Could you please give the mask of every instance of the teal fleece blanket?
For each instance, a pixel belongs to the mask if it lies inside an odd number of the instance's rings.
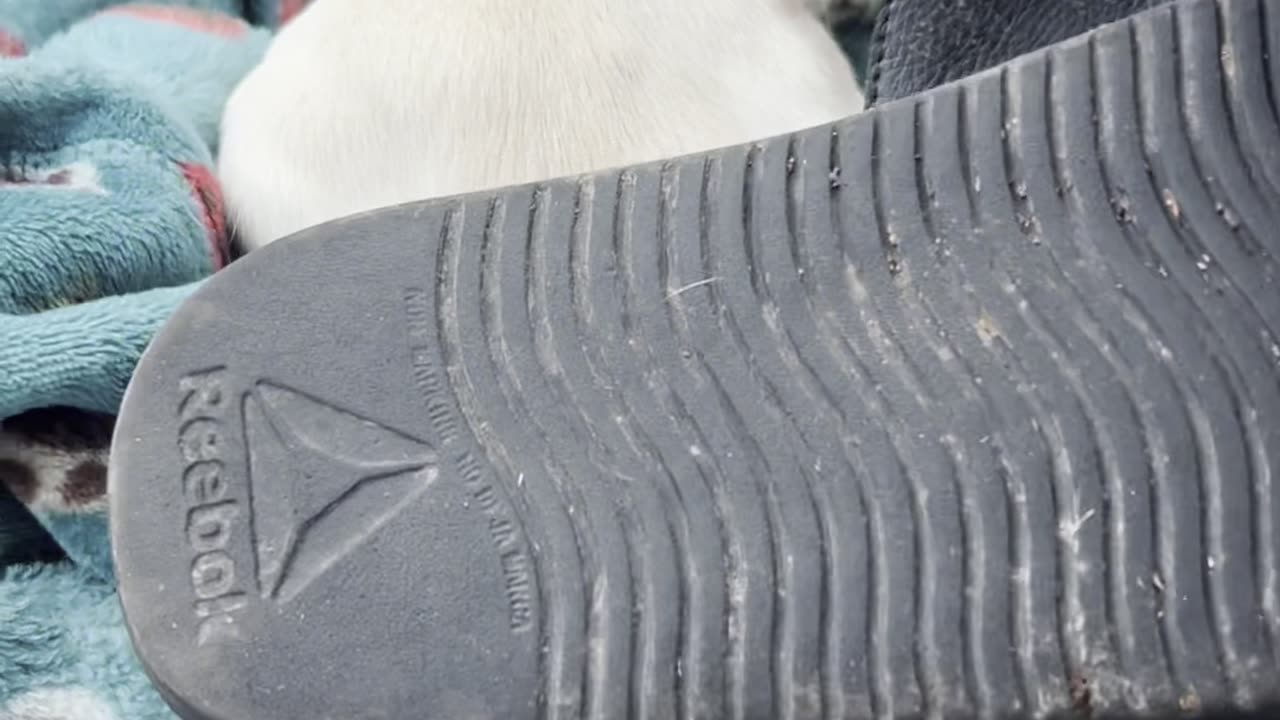
[[[105,0],[0,0],[0,720],[145,720],[174,717],[135,662],[115,594],[106,524],[106,443],[115,411],[138,357],[159,325],[199,283],[229,261],[230,237],[214,169],[220,112],[233,87],[262,58],[274,27],[302,8],[298,0],[192,0],[134,3]]]

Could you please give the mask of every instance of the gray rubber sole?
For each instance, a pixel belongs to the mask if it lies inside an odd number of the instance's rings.
[[[829,127],[661,164],[380,211],[304,232],[234,263],[185,305],[151,347],[128,393],[112,454],[112,519],[121,595],[139,654],[156,684],[186,719],[223,720],[354,718],[806,718],[1277,717],[1280,710],[1280,321],[1280,116],[1280,0],[1186,0],[954,84]]]

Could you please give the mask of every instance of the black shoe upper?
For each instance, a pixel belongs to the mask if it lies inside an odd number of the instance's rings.
[[[867,104],[878,104],[902,98],[987,69],[1021,55],[1161,4],[1168,0],[888,0],[878,17]]]

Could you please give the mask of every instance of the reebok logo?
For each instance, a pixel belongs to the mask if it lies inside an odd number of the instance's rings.
[[[263,598],[286,604],[421,496],[439,476],[438,452],[425,442],[300,391],[264,379],[244,396],[242,408],[254,520],[258,589]]]
[[[429,444],[301,392],[270,381],[261,381],[239,399],[245,459],[227,441],[228,416],[235,404],[228,394],[225,369],[217,369],[185,376],[181,381],[179,448],[184,462],[183,487],[187,507],[184,535],[192,559],[190,577],[199,646],[247,640],[238,623],[255,587],[262,599],[286,604],[421,496],[439,475],[437,453]]]
[[[184,462],[182,484],[187,506],[184,534],[192,559],[190,579],[197,625],[197,645],[240,639],[236,616],[248,603],[230,546],[242,521],[241,503],[229,494],[224,460],[226,399],[222,379],[225,373],[220,369],[185,376],[180,382],[182,397],[179,414],[178,446]]]

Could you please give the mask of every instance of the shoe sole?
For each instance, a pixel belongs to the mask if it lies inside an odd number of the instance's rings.
[[[377,211],[303,232],[234,263],[187,302],[153,343],[129,388],[113,449],[111,519],[120,591],[140,660],[183,718],[809,718],[1276,717],[1280,707],[1280,371],[1280,298],[1276,289],[1280,169],[1280,0],[1189,0],[1147,12],[962,81],[827,127],[668,162]]]

